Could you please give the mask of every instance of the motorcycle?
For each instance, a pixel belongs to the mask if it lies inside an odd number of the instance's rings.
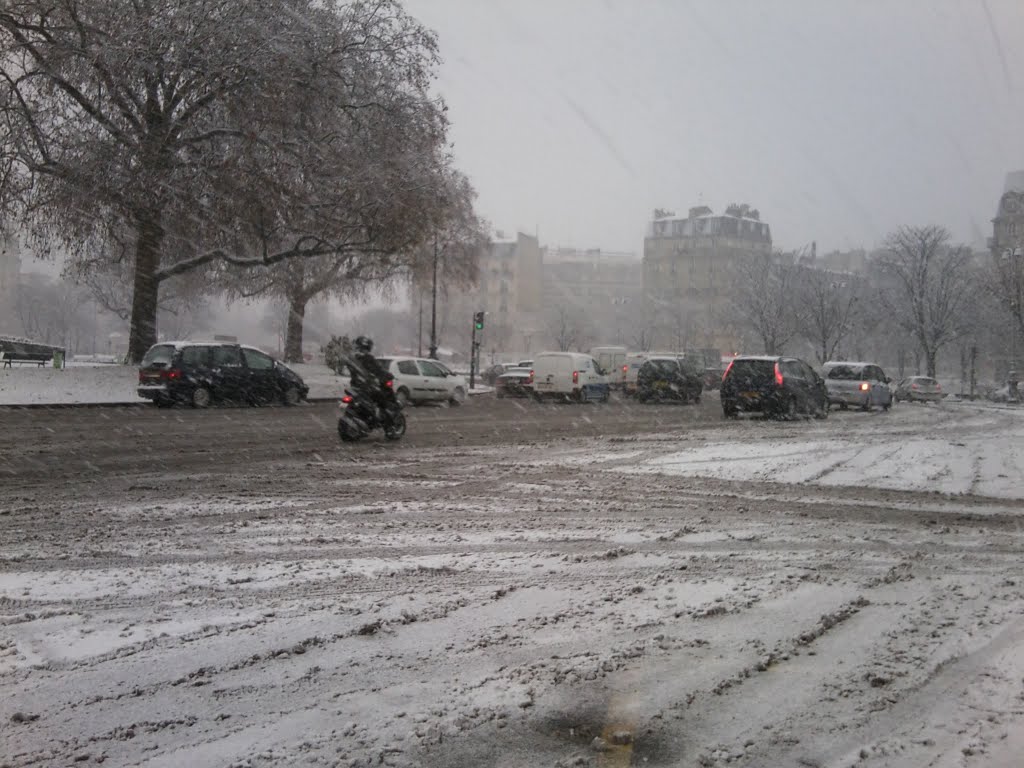
[[[379,428],[383,430],[385,438],[398,441],[406,432],[406,420],[397,401],[384,408],[365,395],[355,394],[346,390],[340,404],[342,411],[338,423],[339,438],[344,442],[354,442],[366,437],[374,430]],[[386,386],[392,386],[390,382]]]

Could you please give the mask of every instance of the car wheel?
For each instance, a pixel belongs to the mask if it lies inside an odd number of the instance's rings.
[[[786,420],[793,421],[797,420],[799,414],[799,410],[797,400],[795,397],[790,397],[786,402],[784,409],[784,417]]]
[[[404,387],[400,387],[396,393],[396,400],[401,407],[404,408],[410,403],[410,395],[408,390]]]
[[[452,396],[449,400],[449,404],[452,406],[460,406],[465,402],[466,396],[465,390],[461,387],[457,387],[454,391]]]
[[[191,400],[193,407],[198,408],[205,408],[209,406],[212,400],[212,396],[210,390],[202,385],[193,389]]]
[[[587,391],[585,387],[581,387],[579,391],[578,390],[577,401],[581,404],[585,404],[589,402],[589,397]]]
[[[844,411],[848,410],[848,404],[844,403],[840,403],[839,406],[840,410]]]
[[[159,408],[168,408],[173,406],[174,402],[172,399],[163,397],[158,397],[153,400],[154,405]]]
[[[886,403],[882,406],[883,411],[888,412],[891,407],[892,403],[891,401]]]
[[[829,412],[829,403],[826,401],[815,410],[814,416],[816,419],[823,420],[828,418]]]
[[[495,393],[495,397],[498,399],[504,399],[506,396],[502,390],[497,390]]]
[[[297,387],[291,386],[282,393],[282,403],[286,406],[293,406],[298,405],[302,398],[301,393]]]

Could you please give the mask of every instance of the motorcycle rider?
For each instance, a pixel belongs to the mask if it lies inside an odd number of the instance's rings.
[[[372,354],[373,340],[361,334],[353,342],[354,353],[350,361],[351,383],[352,390],[372,400],[387,416],[397,404],[393,390],[386,384],[394,378],[377,360]]]

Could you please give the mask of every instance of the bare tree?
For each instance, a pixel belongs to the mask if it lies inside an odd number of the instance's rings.
[[[883,287],[883,299],[893,319],[916,339],[923,356],[928,376],[935,376],[937,355],[944,346],[955,338],[964,322],[971,291],[970,251],[964,246],[951,247],[949,231],[933,225],[922,227],[905,226],[888,235],[876,263],[886,283]]]
[[[801,268],[798,273],[796,297],[801,309],[798,314],[800,333],[814,348],[819,363],[824,363],[834,358],[851,329],[852,322],[856,315],[862,293],[858,279],[851,275],[842,275],[816,268]]]
[[[549,313],[547,321],[548,330],[558,350],[565,352],[579,346],[583,339],[583,329],[578,314],[561,303],[557,308],[553,308]]]
[[[755,334],[762,345],[765,354],[773,355],[780,354],[797,333],[798,323],[798,303],[796,295],[797,279],[797,268],[787,262],[783,254],[756,254],[733,264],[729,297],[732,315],[741,319],[742,325]]]
[[[89,310],[87,291],[65,280],[57,280],[42,274],[29,273],[23,275],[17,296],[15,310],[24,335],[35,341],[62,346],[69,352],[79,352],[87,334],[91,335],[94,331],[95,318]]]
[[[0,6],[0,219],[23,222],[38,245],[62,244],[78,262],[100,266],[123,261],[132,279],[129,357],[136,362],[156,339],[156,317],[161,285],[174,276],[224,263],[267,266],[290,260],[352,253],[390,255],[419,243],[426,225],[420,214],[436,191],[409,158],[435,157],[446,140],[444,105],[429,92],[437,61],[435,36],[404,12],[398,0],[343,3],[338,0],[181,0],[157,3],[122,0],[26,0]],[[398,144],[411,149],[394,155]]]
[[[631,346],[645,352],[651,350],[656,330],[656,314],[650,305],[649,301],[645,300],[633,315],[628,340]]]
[[[279,297],[288,307],[284,354],[286,361],[301,361],[305,314],[310,302],[326,297],[349,299],[364,297],[369,290],[389,291],[398,280],[422,280],[437,258],[438,268],[446,283],[465,284],[475,278],[479,255],[487,240],[487,228],[473,211],[474,190],[465,177],[449,165],[448,160],[434,155],[430,146],[410,144],[407,137],[388,151],[390,162],[398,164],[404,172],[418,179],[424,190],[431,190],[430,198],[418,201],[419,217],[417,227],[404,247],[387,254],[352,250],[309,258],[287,260],[270,268],[225,271],[223,279],[229,298]]]

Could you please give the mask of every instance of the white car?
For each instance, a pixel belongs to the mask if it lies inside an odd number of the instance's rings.
[[[393,375],[394,379],[393,389],[399,402],[404,406],[409,403],[446,402],[452,405],[461,405],[468,395],[468,387],[464,377],[453,372],[439,361],[421,358],[401,357],[378,358],[381,365]]]

